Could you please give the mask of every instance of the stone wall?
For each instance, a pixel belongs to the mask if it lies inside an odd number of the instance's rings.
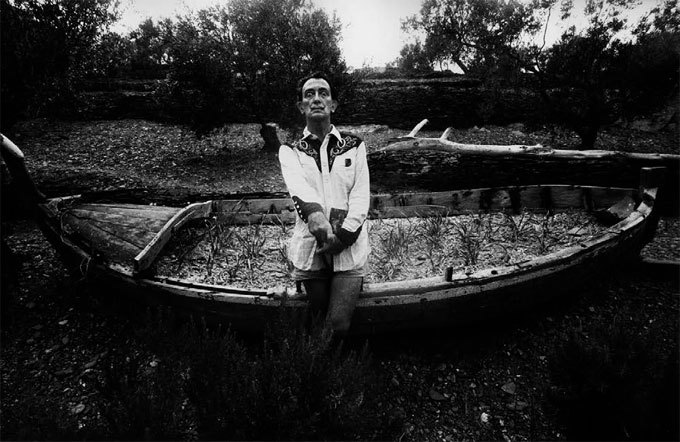
[[[397,128],[412,128],[415,123],[425,118],[430,121],[428,127],[432,129],[442,129],[449,126],[460,127],[489,124],[506,124],[516,122],[541,121],[542,113],[540,98],[527,89],[514,89],[494,90],[481,86],[476,80],[456,79],[406,80],[369,80],[362,83],[352,98],[343,101],[334,119],[336,123],[345,125],[372,124],[386,125]],[[156,80],[151,80],[148,87],[136,81],[130,91],[124,88],[125,82],[109,83],[101,90],[91,87],[84,95],[85,103],[78,115],[84,119],[137,118],[158,119],[165,114],[153,96],[153,86],[157,84]],[[116,88],[110,85],[122,86]]]
[[[425,81],[421,82],[363,82],[352,101],[341,104],[335,119],[339,124],[382,124],[398,128],[412,128],[415,123],[425,118],[430,121],[428,127],[432,129],[443,129],[449,126],[456,127],[466,127],[488,124],[507,124],[517,122],[541,121],[544,114],[540,97],[526,89],[508,89],[494,90],[478,85],[460,84],[460,82]]]

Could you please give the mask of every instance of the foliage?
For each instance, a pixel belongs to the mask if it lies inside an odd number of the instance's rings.
[[[2,27],[1,31],[2,59],[1,83],[2,97],[2,127],[11,126],[17,119],[55,113],[58,109],[63,116],[74,104],[78,84],[89,72],[92,57],[96,57],[96,49],[102,35],[116,18],[118,1],[114,0],[2,0]]]
[[[538,6],[537,2],[528,3],[512,0],[504,2],[457,0],[425,0],[422,6],[419,18],[411,17],[404,22],[405,29],[421,30],[426,33],[424,49],[434,60],[452,60],[467,74],[486,74],[486,70],[479,70],[480,66],[488,66],[499,56],[503,55],[499,49],[511,47],[518,45],[523,34],[536,32],[539,28],[539,22],[532,12]]]
[[[427,73],[432,71],[432,62],[425,50],[419,42],[412,44],[408,44],[403,47],[400,52],[400,56],[397,61],[398,67],[402,73],[408,76],[414,76],[412,75]]]
[[[456,238],[457,242],[453,252],[457,257],[463,260],[465,266],[473,266],[477,264],[480,253],[485,246],[485,242],[490,236],[490,227],[491,217],[481,214],[477,214],[472,217],[471,222],[454,221],[452,228]]]
[[[130,64],[135,52],[134,44],[127,38],[115,32],[106,32],[96,44],[94,50],[96,57],[91,57],[88,62],[88,76],[94,77],[111,78],[119,77],[128,73]]]
[[[299,328],[282,307],[279,320],[266,333],[259,349],[250,348],[228,331],[194,322],[177,325],[171,315],[159,314],[142,335],[154,355],[136,358],[111,357],[99,389],[110,403],[104,409],[111,428],[110,436],[141,439],[199,439],[246,440],[332,439],[369,438],[378,432],[379,417],[367,407],[372,405],[373,381],[368,352],[343,351],[334,345],[329,328],[317,328],[309,332]]]
[[[169,36],[171,35],[172,21],[166,18],[155,24],[150,18],[139,24],[139,26],[129,34],[129,39],[134,46],[134,53],[130,60],[130,68],[132,72],[147,77],[159,76],[163,73],[162,66],[168,63],[169,59],[168,53],[170,46]]]
[[[554,387],[552,395],[553,404],[557,406],[560,416],[567,428],[567,438],[574,439],[621,440],[660,440],[677,438],[677,402],[678,368],[677,355],[662,356],[649,331],[638,330],[624,320],[599,325],[588,334],[576,327],[552,356],[550,363],[551,377]]]
[[[530,86],[541,95],[546,106],[548,119],[559,122],[574,130],[581,138],[583,147],[592,148],[601,126],[614,121],[623,113],[628,116],[663,105],[678,87],[678,45],[677,0],[666,0],[662,7],[654,8],[633,31],[636,40],[624,43],[621,36],[623,31],[630,28],[623,13],[635,3],[610,0],[593,0],[585,3],[584,12],[587,22],[585,29],[578,31],[573,27],[567,30],[556,44],[546,49],[545,35],[558,4],[564,20],[571,15],[574,5],[571,1],[546,0],[495,2],[480,2],[468,0],[426,0],[418,17],[410,17],[404,27],[426,33],[424,50],[432,60],[451,59],[466,73],[481,77],[490,87]]]
[[[179,108],[190,109],[180,119],[196,114],[191,123],[201,131],[207,131],[229,120],[290,123],[300,117],[294,106],[297,98],[295,86],[299,78],[316,70],[326,71],[334,81],[334,96],[343,99],[342,89],[349,84],[349,76],[339,48],[340,22],[304,0],[247,1],[233,0],[228,3],[180,17],[168,32],[170,80],[169,91],[172,97],[181,97]]]

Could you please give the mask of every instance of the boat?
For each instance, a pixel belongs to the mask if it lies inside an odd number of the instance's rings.
[[[406,192],[391,194],[372,194],[369,217],[378,218],[425,216],[480,212],[533,210],[554,211],[579,208],[596,213],[609,227],[598,236],[523,262],[474,270],[447,268],[440,276],[400,281],[364,284],[353,318],[350,334],[370,334],[449,326],[485,321],[549,304],[559,296],[575,296],[594,279],[638,256],[641,249],[653,236],[658,218],[655,201],[664,179],[665,167],[640,167],[636,187],[623,187],[565,184],[502,185],[431,192]],[[303,318],[307,303],[299,286],[262,289],[206,284],[153,274],[153,264],[176,233],[190,221],[205,218],[237,224],[260,223],[292,223],[296,215],[291,199],[277,195],[239,196],[192,203],[183,207],[97,201],[87,194],[47,198],[34,185],[25,166],[23,154],[8,138],[2,137],[2,156],[13,177],[25,192],[24,197],[32,206],[40,229],[70,267],[83,274],[116,301],[138,305],[172,305],[177,311],[227,323],[233,329],[254,332],[261,331],[285,309]]]

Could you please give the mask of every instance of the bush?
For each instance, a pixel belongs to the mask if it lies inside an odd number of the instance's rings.
[[[653,343],[650,332],[641,333],[629,324],[623,322],[600,326],[588,335],[576,331],[557,349],[550,362],[552,386],[551,402],[557,406],[559,416],[565,425],[568,438],[580,440],[631,440],[678,439],[678,409],[677,405],[678,383],[677,353],[666,360]]]
[[[368,352],[344,351],[333,343],[329,329],[317,327],[310,332],[294,325],[282,308],[281,319],[265,333],[262,345],[252,348],[237,339],[233,333],[193,322],[176,327],[170,317],[161,315],[143,334],[153,355],[128,358],[112,354],[99,389],[109,404],[103,410],[110,426],[110,437],[128,439],[247,439],[264,440],[369,438],[378,433],[379,417],[371,406],[374,385]]]

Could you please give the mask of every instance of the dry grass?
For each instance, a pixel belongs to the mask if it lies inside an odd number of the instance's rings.
[[[588,213],[581,211],[569,211],[553,214],[523,213],[515,216],[499,213],[413,218],[376,219],[367,221],[371,251],[369,258],[368,282],[394,281],[443,275],[448,267],[469,271],[491,266],[511,264],[533,258],[593,237],[603,230]],[[250,288],[265,289],[274,286],[291,284],[290,273],[293,267],[287,257],[287,243],[293,232],[284,225],[267,225],[260,223],[244,226],[218,226],[213,222],[199,222],[179,232],[159,259],[156,269],[158,275],[181,277],[192,281],[219,284],[238,284]]]

